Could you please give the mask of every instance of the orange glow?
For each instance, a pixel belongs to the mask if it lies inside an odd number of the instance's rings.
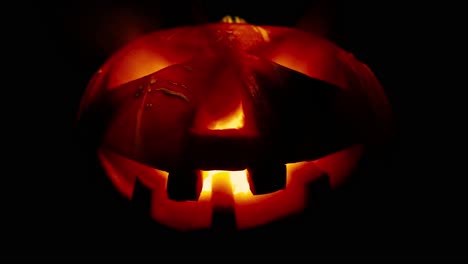
[[[207,200],[211,197],[212,187],[212,183],[215,177],[217,181],[226,181],[231,187],[231,192],[235,197],[246,196],[252,195],[247,177],[247,170],[237,171],[230,171],[214,170],[212,171],[202,171],[203,181],[203,185],[200,197],[201,200]]]
[[[99,154],[103,166],[113,183],[122,194],[131,199],[135,181],[137,177],[146,186],[152,189],[151,215],[165,225],[181,230],[189,230],[207,228],[211,225],[213,209],[220,207],[228,207],[235,210],[237,228],[244,229],[267,223],[279,218],[300,212],[304,207],[305,191],[304,184],[318,178],[322,173],[312,161],[287,164],[287,189],[263,195],[253,195],[249,187],[246,170],[240,171],[202,171],[203,179],[203,188],[198,201],[180,202],[169,200],[166,193],[167,172],[155,169],[126,158],[104,148],[101,148]],[[189,214],[193,217],[185,217]]]
[[[164,56],[147,48],[141,48],[139,49],[132,50],[126,54],[122,55],[122,59],[120,63],[115,63],[113,70],[109,77],[109,87],[113,88],[118,86],[131,80],[134,80],[142,77],[164,68],[172,64]]]
[[[213,191],[213,181],[223,182],[226,185],[231,187],[224,191],[230,191],[233,196],[235,197],[239,196],[252,195],[247,177],[247,170],[239,171],[226,171],[216,170],[212,171],[202,171],[203,181],[203,185],[200,200],[209,200]],[[244,127],[244,119],[243,106],[241,102],[236,109],[232,113],[225,117],[212,123],[208,128],[213,130],[234,129],[239,129]]]
[[[226,179],[231,184],[232,194],[237,195],[245,195],[252,194],[250,190],[249,184],[247,178],[247,170],[239,171],[229,171],[215,170],[213,171],[202,171],[203,179],[203,186],[202,190],[201,197],[209,195],[212,187],[213,177],[217,177]]]
[[[228,116],[214,122],[207,127],[212,130],[234,129],[239,129],[243,127],[244,125],[244,120],[245,116],[244,116],[242,103],[240,103],[238,107],[229,115]]]
[[[378,81],[367,66],[342,49],[324,39],[293,29],[282,27],[249,25],[243,19],[236,17],[225,17],[222,23],[169,29],[152,33],[136,40],[116,53],[104,63],[90,81],[80,104],[79,119],[84,114],[84,125],[94,129],[94,113],[102,125],[103,141],[98,153],[103,168],[118,192],[132,201],[137,181],[151,190],[150,209],[151,217],[161,224],[181,231],[211,228],[221,209],[232,209],[238,229],[250,228],[269,223],[301,212],[315,202],[309,195],[311,183],[325,176],[334,190],[348,179],[363,155],[366,145],[358,144],[317,159],[286,164],[286,188],[268,194],[254,195],[250,189],[248,168],[238,166],[235,160],[233,167],[216,167],[216,158],[211,166],[197,168],[214,169],[210,171],[198,171],[202,177],[202,189],[198,201],[178,201],[167,198],[167,182],[171,169],[183,154],[186,132],[192,128],[201,139],[198,150],[203,153],[205,141],[210,147],[226,138],[226,147],[219,155],[239,140],[250,149],[255,146],[257,139],[262,140],[263,132],[256,127],[264,120],[256,120],[254,113],[258,110],[254,103],[263,99],[269,105],[269,97],[252,97],[251,91],[257,89],[261,92],[266,89],[259,78],[282,77],[282,70],[278,74],[264,62],[273,62],[311,77],[337,86],[352,93],[350,97],[337,98],[338,113],[347,112],[343,119],[365,136],[382,137],[380,129],[373,133],[373,124],[367,124],[361,129],[357,122],[366,121],[376,123],[376,127],[385,127],[390,108]],[[166,85],[186,92],[190,101],[176,99],[172,96],[154,92],[156,88],[164,88]],[[253,83],[258,81],[258,86],[252,88],[243,73],[261,71],[259,76],[254,75]],[[145,96],[136,96],[135,92],[140,86],[146,89]],[[150,89],[152,77],[164,81]],[[301,122],[309,122],[314,126],[314,119],[303,118]],[[235,168],[239,171],[214,170],[221,168]]]

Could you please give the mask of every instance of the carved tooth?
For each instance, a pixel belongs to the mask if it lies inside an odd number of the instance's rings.
[[[167,184],[167,194],[169,199],[177,201],[197,201],[200,195],[202,187],[201,181],[202,183],[201,175],[198,171],[189,169],[180,169],[169,172]]]
[[[271,193],[286,188],[286,165],[278,162],[260,162],[253,165],[248,169],[248,173],[250,184],[251,191],[254,195],[265,194]]]

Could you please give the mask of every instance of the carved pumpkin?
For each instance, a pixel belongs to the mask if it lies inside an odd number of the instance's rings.
[[[378,143],[385,139],[391,114],[387,100],[379,83],[368,67],[353,56],[325,39],[293,28],[251,25],[240,19],[229,17],[218,23],[167,29],[146,35],[130,43],[108,59],[92,78],[82,99],[79,117],[81,127],[87,127],[87,135],[98,135],[99,145],[98,155],[107,174],[119,192],[130,200],[136,195],[135,187],[138,183],[151,191],[150,214],[158,222],[178,230],[188,230],[210,228],[214,214],[219,208],[232,210],[237,228],[249,228],[300,212],[304,209],[309,185],[323,178],[332,190],[339,186],[350,175],[367,146]]]

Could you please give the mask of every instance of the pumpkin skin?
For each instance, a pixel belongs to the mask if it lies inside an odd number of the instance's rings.
[[[146,35],[130,43],[108,59],[90,81],[81,102],[79,115],[80,125],[88,128],[87,135],[96,134],[99,146],[98,155],[107,174],[120,193],[129,199],[133,198],[137,180],[151,190],[150,215],[161,224],[180,230],[189,230],[211,228],[214,210],[227,208],[233,211],[237,227],[242,229],[258,226],[301,211],[306,205],[307,185],[325,177],[333,189],[339,187],[351,173],[367,147],[387,140],[391,117],[391,110],[382,88],[371,70],[351,54],[322,38],[293,28],[251,25],[246,23],[215,23],[167,29]],[[236,192],[232,177],[243,177],[248,189]],[[243,116],[241,124],[216,126],[236,114]],[[184,189],[181,196],[171,196],[169,190],[173,186]],[[262,189],[262,182],[274,181]],[[226,180],[231,173],[231,181]]]

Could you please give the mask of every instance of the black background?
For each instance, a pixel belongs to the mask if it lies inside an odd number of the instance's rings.
[[[463,157],[452,150],[464,151],[463,144],[456,135],[463,134],[451,125],[462,123],[460,97],[450,89],[460,87],[454,80],[459,67],[443,59],[458,59],[457,41],[459,17],[454,6],[436,1],[432,4],[409,4],[404,1],[278,1],[265,4],[255,1],[155,1],[68,1],[61,3],[36,3],[20,2],[21,7],[13,12],[7,24],[12,34],[3,39],[14,46],[5,55],[13,55],[13,84],[5,87],[4,107],[6,140],[4,151],[8,157],[4,176],[3,197],[4,257],[116,257],[185,258],[234,257],[275,259],[281,257],[288,259],[343,258],[466,258],[466,228]],[[239,234],[210,233],[178,234],[164,228],[136,213],[131,205],[117,194],[91,154],[83,150],[76,141],[73,126],[79,100],[91,76],[111,53],[135,37],[162,28],[219,21],[226,14],[237,15],[252,23],[299,27],[324,35],[369,65],[383,85],[395,112],[398,128],[394,140],[380,152],[366,156],[351,182],[337,194],[336,203],[327,210],[305,214],[301,217]]]

